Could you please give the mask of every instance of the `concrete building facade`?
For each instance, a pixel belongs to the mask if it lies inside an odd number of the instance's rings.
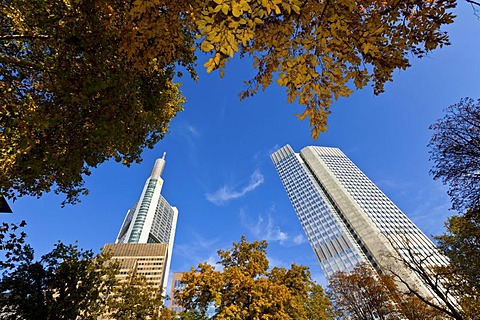
[[[164,282],[165,278],[168,278],[168,273],[165,272],[165,264],[167,256],[168,244],[164,243],[156,243],[144,244],[118,243],[116,244],[107,244],[103,247],[104,252],[110,252],[112,256],[111,260],[119,263],[120,269],[117,277],[119,281],[125,280],[129,274],[133,273],[133,274],[142,276],[153,286],[161,288]]]
[[[290,146],[286,145],[273,153],[271,157],[307,237],[327,279],[339,271],[350,272],[358,263],[367,263],[377,270],[385,271],[394,270],[410,283],[420,285],[419,279],[402,264],[401,259],[410,259],[411,253],[433,265],[446,264],[446,258],[440,254],[434,244],[351,160],[337,148],[311,146],[303,148],[300,153],[296,153]]]

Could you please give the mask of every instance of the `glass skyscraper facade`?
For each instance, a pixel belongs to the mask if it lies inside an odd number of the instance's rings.
[[[441,255],[427,236],[338,148],[309,146],[296,153],[288,144],[272,154],[271,157],[298,217],[326,277],[330,277],[337,271],[349,272],[359,263],[366,262],[376,269],[384,271],[394,270],[418,284],[418,279],[405,269],[399,258],[410,259],[411,253],[432,265],[440,265],[446,263],[445,257]]]
[[[167,201],[161,194],[164,181],[161,176],[163,172],[165,164],[165,153],[162,158],[157,159],[150,176],[145,183],[141,196],[135,205],[129,210],[128,210],[116,240],[116,244],[156,244],[163,243],[167,245],[165,262],[161,265],[164,270],[164,275],[163,288],[166,289],[173,247],[178,213],[177,208],[170,205]]]

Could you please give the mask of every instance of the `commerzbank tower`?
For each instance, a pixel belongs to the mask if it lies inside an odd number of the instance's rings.
[[[142,275],[152,284],[159,287],[159,291],[164,293],[167,285],[178,214],[177,208],[170,205],[161,193],[164,182],[162,175],[166,162],[164,153],[162,157],[156,160],[152,171],[145,184],[139,199],[127,212],[117,237],[115,244],[107,244],[103,249],[112,253],[112,258],[120,262],[120,278],[125,277],[130,273]]]

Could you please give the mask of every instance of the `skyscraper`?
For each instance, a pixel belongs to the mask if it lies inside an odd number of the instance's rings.
[[[164,181],[161,177],[165,164],[165,152],[162,157],[156,160],[150,176],[146,182],[139,200],[132,208],[128,210],[117,237],[116,243],[169,243],[169,250],[172,249],[176,226],[178,211],[176,207],[172,207],[161,194]]]
[[[444,264],[446,261],[426,235],[349,159],[337,148],[311,146],[303,148],[300,153],[295,153],[290,146],[286,145],[272,154],[271,157],[313,250],[326,277],[330,278],[336,271],[350,272],[358,263],[367,263],[376,269],[384,271],[394,270],[410,283],[419,284],[419,280],[401,262],[398,258],[409,259],[412,252],[431,264]]]
[[[137,203],[127,212],[114,245],[107,245],[114,255],[114,259],[117,251],[122,256],[130,256],[132,266],[131,270],[138,270],[140,264],[144,266],[146,260],[155,262],[148,268],[157,274],[161,271],[162,277],[162,292],[166,289],[172,253],[178,213],[177,208],[170,205],[161,194],[164,180],[161,177],[165,164],[165,152],[163,156],[155,161],[154,167],[149,178],[147,179],[141,195]],[[150,246],[153,248],[149,248],[148,244],[165,244],[165,249],[160,249],[160,246]],[[155,261],[154,252],[158,252],[158,257],[159,261]]]

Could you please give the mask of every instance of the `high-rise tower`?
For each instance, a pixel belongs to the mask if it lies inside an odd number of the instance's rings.
[[[130,210],[128,210],[121,228],[117,237],[116,243],[168,243],[173,246],[178,210],[170,205],[161,194],[164,180],[161,177],[165,164],[165,152],[163,157],[156,160],[155,164],[150,176],[146,182],[139,200]]]
[[[132,265],[132,270],[141,270],[146,269],[138,265],[145,265],[145,261],[154,261],[153,253],[158,251],[162,263],[153,263],[159,270],[154,271],[163,273],[162,280],[162,291],[165,291],[167,284],[178,214],[177,208],[170,205],[161,194],[164,181],[161,176],[163,172],[165,164],[165,152],[163,156],[155,161],[154,167],[149,178],[147,179],[141,195],[137,203],[127,212],[114,245],[108,247],[113,253],[115,259],[116,250],[121,253],[122,257],[126,255],[130,255],[132,261],[136,261]],[[165,249],[150,249],[145,244],[165,244]],[[134,252],[138,246],[139,252]],[[136,246],[134,244],[143,244]],[[144,250],[148,255],[144,254]],[[156,268],[151,266],[148,268]]]
[[[431,241],[360,169],[337,148],[309,146],[302,149],[300,153],[295,153],[290,146],[286,145],[272,154],[271,158],[277,170],[298,217],[326,277],[330,277],[337,271],[349,272],[359,263],[366,262],[376,269],[384,271],[393,270],[407,278],[409,282],[419,284],[418,279],[405,267],[399,258],[410,259],[410,252],[434,265],[440,265],[446,263],[445,257],[441,255]]]

